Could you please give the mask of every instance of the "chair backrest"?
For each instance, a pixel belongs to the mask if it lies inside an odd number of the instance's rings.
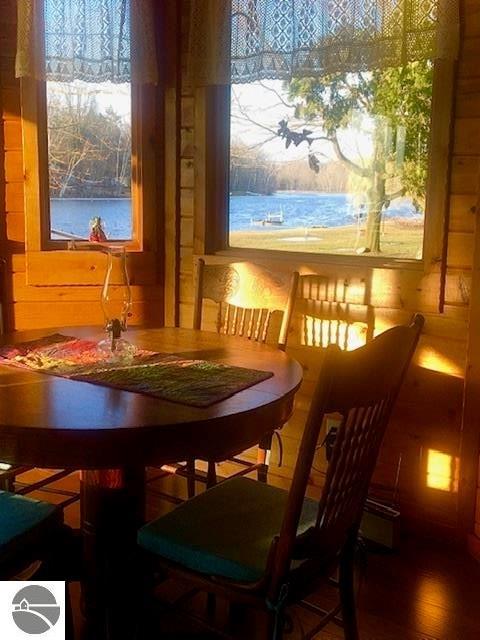
[[[294,310],[294,318],[299,331],[301,344],[307,346],[326,347],[334,343],[344,350],[355,348],[367,342],[373,337],[374,321],[374,308],[368,301],[368,291],[365,282],[359,279],[341,278],[314,274],[300,275]]]
[[[308,564],[322,553],[332,557],[338,556],[350,533],[356,534],[381,443],[401,384],[416,347],[424,321],[422,316],[416,315],[410,325],[395,327],[381,334],[363,347],[353,351],[342,351],[333,345],[327,351],[310,409],[300,447],[284,519],[276,550],[273,583],[283,580],[293,558],[302,559],[308,575]],[[341,418],[319,505],[316,525],[298,537],[297,530],[321,425],[325,416],[332,413],[339,414]]]
[[[217,304],[216,327],[217,332],[228,335],[244,336],[254,341],[267,342],[272,317],[276,311],[283,314],[278,334],[278,347],[285,350],[298,280],[298,273],[294,272],[289,278],[276,274],[260,266],[246,262],[223,264],[207,264],[200,258],[196,261],[193,329],[200,329],[202,324],[203,301],[208,298]]]

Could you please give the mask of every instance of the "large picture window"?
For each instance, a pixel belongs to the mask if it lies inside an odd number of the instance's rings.
[[[396,258],[422,259],[431,125],[433,69],[429,60],[374,72],[336,73],[317,78],[301,78],[288,81],[268,80],[231,85],[230,119],[229,244],[234,247],[349,255],[379,255]]]
[[[454,63],[458,54],[459,12],[458,0],[390,0],[351,0],[299,0],[295,3],[272,0],[233,0],[220,6],[205,0],[192,3],[189,67],[193,84],[206,89],[205,142],[210,145],[215,134],[215,150],[206,149],[206,186],[196,186],[204,204],[205,234],[204,251],[215,251],[223,248],[297,252],[360,258],[367,256],[385,261],[435,264],[442,260],[444,246],[442,237],[448,190],[448,160]],[[207,194],[224,184],[226,197],[213,201]],[[225,119],[227,128],[218,127],[218,119]],[[224,164],[213,157],[224,153]]]

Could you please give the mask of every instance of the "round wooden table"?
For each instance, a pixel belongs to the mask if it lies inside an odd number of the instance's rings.
[[[272,377],[207,408],[196,408],[144,395],[0,365],[0,457],[4,462],[50,468],[82,469],[81,510],[84,557],[83,593],[86,615],[98,617],[99,603],[112,602],[121,619],[108,621],[109,625],[126,624],[120,613],[130,586],[135,589],[135,551],[136,531],[143,521],[145,493],[144,471],[146,466],[194,458],[208,459],[227,454],[232,455],[257,443],[275,427],[282,425],[290,414],[294,396],[301,382],[302,372],[300,365],[278,349],[239,338],[192,330],[163,328],[159,329],[130,329],[126,336],[134,345],[155,351],[273,372]],[[24,332],[3,336],[2,342],[8,344],[30,340],[58,331],[64,334],[100,340],[104,334],[93,328],[65,328],[67,329]]]

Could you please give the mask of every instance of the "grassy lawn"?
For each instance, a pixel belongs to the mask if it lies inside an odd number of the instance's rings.
[[[356,254],[357,250],[362,248],[365,243],[363,231],[357,237],[357,229],[353,226],[331,228],[308,228],[284,229],[280,228],[245,231],[234,231],[230,233],[230,247],[268,249],[314,253],[328,253],[348,255]],[[423,238],[423,226],[402,221],[385,221],[381,238],[381,255],[385,257],[406,258],[420,258]]]

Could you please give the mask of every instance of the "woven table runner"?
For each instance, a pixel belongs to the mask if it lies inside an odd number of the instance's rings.
[[[0,347],[0,362],[49,374],[144,394],[186,405],[203,408],[212,405],[273,376],[271,372],[226,365],[203,360],[186,359],[173,355],[159,353],[136,348],[128,361],[114,362],[106,360],[98,350],[96,342],[58,334],[53,334],[37,340]]]

